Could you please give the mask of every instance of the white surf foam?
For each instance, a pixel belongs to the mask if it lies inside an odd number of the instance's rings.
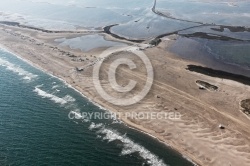
[[[101,128],[104,126],[102,123],[96,124],[92,122],[90,126],[89,125],[89,130],[91,130]]]
[[[65,103],[74,102],[75,100],[75,99],[69,95],[64,96],[66,97],[61,98],[54,95],[46,92],[40,89],[39,89],[38,85],[33,91],[37,93],[37,94],[43,98],[47,98],[56,103],[63,105],[67,104]]]
[[[38,77],[38,76],[31,73],[12,63],[11,63],[8,61],[4,59],[0,58],[0,66],[2,66],[6,67],[7,70],[12,71],[12,72],[17,74],[21,76],[23,76],[24,81],[25,80],[29,80],[30,81],[37,77]]]
[[[51,100],[51,101],[55,101],[53,102],[61,104],[63,105],[67,103],[67,101],[62,98],[56,96],[48,93],[42,90],[37,87],[36,86],[34,92],[35,92],[40,96],[43,98],[47,98]]]
[[[100,129],[97,131],[98,135],[105,135],[101,138],[103,138],[103,140],[108,140],[106,141],[111,142],[117,140],[121,141],[124,145],[122,146],[124,146],[122,150],[121,155],[128,155],[136,152],[151,165],[154,166],[166,166],[166,164],[158,157],[152,153],[144,147],[136,143],[129,138],[125,135],[122,135],[118,132],[114,130],[106,128],[105,127],[103,124],[99,124],[91,123],[91,125],[89,127],[90,130],[96,129]]]
[[[73,111],[70,112],[74,114],[76,120],[77,119],[83,119],[84,118],[81,114],[79,109],[77,109]]]
[[[72,102],[76,101],[76,99],[69,95],[67,95],[61,99],[65,100],[67,102]]]
[[[55,85],[51,88],[54,89],[61,87],[58,85]]]

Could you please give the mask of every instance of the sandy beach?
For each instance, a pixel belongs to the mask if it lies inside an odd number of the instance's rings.
[[[148,41],[146,41],[142,44],[117,38],[102,31],[90,31],[54,33],[21,27],[16,27],[5,25],[0,25],[0,44],[4,47],[27,61],[33,65],[51,74],[64,80],[74,88],[76,89],[89,99],[110,111],[122,114],[129,112],[158,112],[167,113],[178,112],[181,116],[180,120],[166,119],[150,119],[130,118],[120,117],[128,125],[151,135],[182,154],[198,165],[211,166],[232,166],[237,165],[246,166],[250,165],[250,117],[241,109],[241,101],[250,98],[250,86],[236,80],[232,80],[215,77],[193,71],[187,70],[188,65],[203,66],[195,62],[184,60],[169,52],[168,47],[176,37],[175,35],[170,36],[167,41],[163,39],[159,46],[146,48]],[[151,61],[154,71],[154,81],[151,89],[145,98],[138,103],[128,106],[118,106],[111,104],[102,98],[97,92],[93,84],[93,69],[101,53],[108,48],[103,47],[93,49],[88,52],[83,52],[79,49],[72,49],[66,46],[60,46],[53,40],[61,38],[72,38],[95,33],[102,35],[105,39],[123,43],[127,45],[122,51],[110,50],[110,56],[102,65],[100,75],[100,81],[106,92],[113,96],[120,98],[124,97],[128,98],[141,90],[147,80],[145,67],[142,61],[134,55],[130,48],[139,49],[143,51]],[[119,85],[124,85],[128,84],[128,80],[133,80],[137,81],[136,88],[129,92],[122,94],[114,91],[108,81],[107,72],[111,63],[116,60],[125,56],[133,61],[137,65],[137,69],[131,70],[126,66],[121,66],[116,73],[116,78]],[[223,124],[226,129],[220,129],[219,124]]]

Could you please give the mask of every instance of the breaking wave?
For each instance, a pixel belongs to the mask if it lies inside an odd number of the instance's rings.
[[[146,160],[149,165],[156,166],[166,166],[166,165],[163,160],[159,159],[159,157],[153,154],[148,150],[144,147],[136,143],[125,135],[123,135],[116,131],[111,129],[105,128],[105,127],[102,123],[98,124],[92,123],[91,124],[89,127],[90,131],[91,130],[97,129],[97,133],[99,137],[102,135],[101,138],[110,142],[117,140],[121,141],[123,144],[123,148],[121,152],[121,155],[127,155],[135,153],[138,153],[142,158]]]
[[[51,88],[54,89],[61,87],[58,85],[55,85]]]
[[[90,126],[89,125],[89,130],[91,130],[103,127],[103,124],[102,123],[96,124],[92,122]]]
[[[39,89],[38,85],[36,88],[35,86],[34,92],[35,92],[40,96],[43,98],[47,98],[56,103],[63,105],[67,104],[65,103],[74,102],[75,100],[75,99],[69,95],[64,96],[66,97],[61,98],[54,95],[46,92],[40,89]]]
[[[1,58],[0,59],[0,66],[2,66],[6,67],[7,70],[12,71],[12,72],[17,74],[24,77],[22,78],[25,80],[33,81],[32,80],[37,77],[38,77],[38,76],[31,73],[27,71],[16,65],[11,63],[8,61]]]

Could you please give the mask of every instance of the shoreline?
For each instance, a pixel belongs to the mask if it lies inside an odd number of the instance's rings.
[[[15,53],[14,53],[9,49],[0,44],[0,49],[2,49],[10,53],[19,59],[25,62],[35,68],[51,76],[52,77],[59,79],[61,81],[67,86],[72,89],[76,92],[80,94],[82,97],[86,99],[90,102],[104,111],[106,111],[110,113],[114,113],[117,112],[106,108],[105,107],[89,98],[83,93],[75,87],[62,78],[58,76],[54,75],[49,71],[46,69],[40,67],[39,65],[32,62]],[[195,166],[201,166],[198,164],[192,159],[185,155],[186,154],[181,152],[177,149],[176,149],[171,145],[167,143],[153,135],[139,127],[137,127],[127,121],[123,119],[117,119],[120,121],[126,126],[138,132],[145,134],[163,144],[168,148],[174,151],[179,154],[185,159],[192,163]]]
[[[64,83],[67,86],[72,89],[76,92],[80,94],[82,97],[86,99],[90,102],[104,111],[108,111],[110,113],[115,112],[117,111],[111,111],[110,109],[104,108],[106,107],[99,104],[100,103],[95,102],[86,96],[80,91],[76,88],[70,84],[65,80],[64,79],[52,74],[47,70],[43,68],[42,68],[38,65],[33,63],[27,59],[25,59],[19,55],[15,53],[14,53],[9,49],[8,49],[0,44],[0,49],[4,49],[3,50],[8,52],[35,68],[53,77],[58,79]],[[117,119],[120,121],[126,126],[134,130],[149,136],[154,139],[162,143],[168,148],[174,151],[179,154],[185,159],[194,164],[194,166],[200,166],[187,156],[176,149],[172,146],[165,142],[153,135],[146,131],[127,122],[123,119]]]
[[[186,66],[192,62],[182,60],[167,52],[162,50],[163,45],[162,43],[158,46],[154,48],[149,48],[144,51],[149,57],[157,71],[153,89],[145,100],[132,107],[126,108],[121,108],[113,106],[102,100],[93,89],[91,74],[91,69],[81,72],[77,72],[73,74],[68,74],[75,66],[79,67],[83,66],[83,62],[72,62],[70,57],[65,55],[61,55],[56,51],[49,49],[49,42],[47,42],[50,38],[43,33],[37,32],[36,38],[41,39],[47,46],[32,44],[4,32],[0,29],[2,45],[13,54],[35,67],[44,72],[63,81],[66,85],[72,88],[98,107],[110,112],[120,112],[133,109],[139,111],[147,110],[147,106],[153,107],[154,111],[160,110],[165,111],[177,110],[185,115],[183,120],[176,122],[172,125],[167,121],[140,121],[125,119],[121,119],[125,125],[148,135],[163,143],[168,147],[181,154],[184,158],[188,158],[198,165],[215,165],[221,161],[221,158],[237,163],[238,161],[233,160],[232,156],[239,154],[236,150],[229,153],[225,151],[227,140],[232,140],[231,146],[235,149],[239,148],[238,144],[248,145],[248,121],[242,117],[238,111],[238,103],[233,96],[239,96],[237,100],[246,98],[248,96],[246,92],[250,92],[250,88],[237,82],[226,80],[222,81],[219,79],[187,71]],[[216,92],[201,92],[197,87],[195,80],[204,80],[223,89]],[[224,132],[220,131],[217,127],[219,123],[223,123],[228,129]],[[103,49],[84,54],[97,56]],[[137,79],[144,79],[140,73],[133,73]],[[75,55],[83,57],[83,55],[75,54],[76,50],[65,49]],[[241,133],[243,138],[234,139],[237,133]],[[201,139],[201,136],[206,130],[210,131],[204,135],[208,135]],[[214,145],[220,147],[215,153],[213,150]],[[241,162],[248,163],[242,155]],[[230,104],[223,100],[226,96]],[[26,35],[30,32],[25,29]],[[132,73],[130,72],[125,72],[124,75]],[[235,125],[229,128],[230,123]],[[164,73],[166,77],[160,77]],[[218,139],[214,139],[218,133]],[[119,52],[118,56],[124,55]],[[223,102],[219,105],[217,101]],[[230,93],[230,98],[226,93]],[[242,150],[247,155],[247,151]],[[38,37],[42,35],[43,39]],[[59,49],[65,50],[64,47]],[[200,111],[205,109],[206,112]],[[220,158],[216,158],[219,154]],[[85,79],[80,81],[83,77]]]

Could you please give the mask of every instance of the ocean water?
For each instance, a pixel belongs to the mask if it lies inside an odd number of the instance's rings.
[[[156,139],[128,127],[122,123],[114,119],[98,120],[100,119],[75,119],[73,120],[68,117],[69,112],[104,112],[106,111],[96,106],[60,80],[35,68],[8,52],[0,49],[0,154],[0,165],[3,166],[51,165],[70,166],[68,165],[109,166],[115,165],[124,166],[143,166],[150,165],[159,166],[163,165],[178,166],[188,166],[194,165],[184,158],[178,153],[160,143]]]

